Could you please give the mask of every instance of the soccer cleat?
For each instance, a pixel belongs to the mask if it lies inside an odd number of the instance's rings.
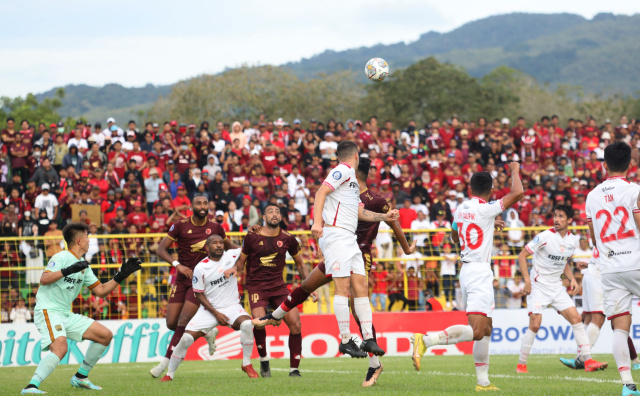
[[[165,375],[161,380],[160,378],[160,382],[164,382],[171,381],[174,379],[168,375]]]
[[[257,372],[254,369],[250,363],[249,365],[243,366],[242,367],[242,371],[248,374],[249,378],[259,378],[259,376]]]
[[[24,388],[26,389],[22,389],[21,394],[47,394],[47,392],[45,391],[40,390],[36,388]]]
[[[384,369],[381,363],[380,366],[376,368],[372,367],[369,367],[366,377],[363,383],[362,384],[363,387],[368,387],[372,386],[376,383],[378,378]]]
[[[625,384],[624,386],[623,384],[622,395],[622,396],[639,395],[640,395],[640,393],[637,389],[635,384]]]
[[[254,328],[261,329],[268,325],[279,326],[282,322],[281,318],[280,320],[279,320],[273,317],[271,312],[267,314],[267,315],[260,318],[252,319],[252,324]]]
[[[208,344],[209,348],[209,352],[210,356],[213,356],[217,347],[216,344],[216,338],[219,332],[218,328],[217,327],[210,331],[211,332],[205,334],[205,338]]]
[[[416,371],[420,371],[421,359],[425,352],[426,352],[427,348],[423,340],[423,335],[419,333],[415,333],[411,338],[413,345],[413,353],[412,358],[414,367]]]
[[[156,366],[152,368],[149,372],[152,376],[153,378],[157,378],[161,376],[163,374],[167,367],[161,363],[160,363]]]
[[[289,376],[292,377],[302,377],[300,371],[297,369],[293,369],[295,370],[290,371]]]
[[[593,359],[590,359],[585,362],[584,363],[584,368],[585,372],[592,372],[606,369],[609,365],[605,362],[598,362]]]
[[[376,344],[378,343],[372,338],[371,339],[365,340],[364,340],[360,346],[360,349],[365,352],[371,353],[376,356],[383,356],[386,352]]]
[[[525,364],[518,364],[516,370],[517,373],[528,373],[527,365]]]
[[[640,363],[633,363],[631,370],[632,368],[632,370],[636,370],[640,369]]]
[[[347,354],[354,358],[364,358],[368,356],[367,353],[360,349],[352,338],[346,343],[341,342],[339,348],[339,352],[343,354]]]
[[[577,369],[576,364],[576,360],[574,359],[559,358],[560,362],[564,364],[566,366],[572,369]]]
[[[102,388],[98,386],[91,383],[91,382],[88,378],[80,379],[75,376],[71,379],[70,383],[73,387],[78,388],[88,389],[91,390],[102,390]]]
[[[489,385],[485,386],[484,386],[477,384],[475,388],[476,393],[477,392],[482,391],[499,391],[501,390],[494,385],[490,383]]]
[[[268,359],[267,361],[260,361],[260,375],[264,378],[269,378],[271,377],[270,366]]]

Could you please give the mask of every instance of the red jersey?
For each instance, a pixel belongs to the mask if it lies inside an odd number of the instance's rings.
[[[372,222],[358,221],[356,232],[358,244],[362,252],[370,253],[372,244],[378,233],[379,226],[380,222]],[[365,190],[360,195],[360,199],[363,204],[365,209],[377,213],[387,213],[390,208],[388,202],[378,194],[373,194],[370,190]]]
[[[286,287],[283,276],[287,251],[292,256],[296,256],[300,251],[300,245],[294,236],[284,230],[280,230],[279,234],[275,237],[271,237],[256,233],[251,233],[247,234],[244,240],[242,250],[242,255],[247,256],[245,285],[247,289],[254,288],[258,288],[262,291],[267,291]]]
[[[374,285],[371,293],[387,294],[387,290],[388,282],[386,279],[388,275],[388,271],[375,271],[370,274],[374,280]]]

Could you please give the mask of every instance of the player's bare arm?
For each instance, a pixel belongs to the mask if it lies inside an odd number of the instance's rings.
[[[501,231],[505,228],[506,224],[506,223],[502,218],[498,217],[495,220],[494,229],[500,231]]]
[[[378,213],[370,211],[361,206],[360,206],[358,210],[358,220],[366,221],[371,222],[381,222],[394,221],[399,218],[399,211],[395,209],[383,214],[384,213]]]
[[[231,323],[228,323],[229,319],[227,316],[221,313],[213,308],[210,303],[205,296],[204,293],[194,292],[196,298],[200,303],[203,306],[215,317],[218,322],[219,326],[226,326]]]
[[[323,184],[318,190],[315,195],[314,208],[314,214],[313,216],[314,222],[311,228],[313,238],[318,239],[323,236],[323,228],[322,226],[323,222],[322,215],[327,195],[332,192],[331,188]]]
[[[300,276],[302,281],[306,280],[309,276],[309,272],[308,269],[302,260],[302,259],[298,253],[297,255],[293,257],[298,272]],[[317,292],[313,291],[310,295],[312,298],[312,302],[317,302],[318,298]]]
[[[567,262],[565,266],[564,273],[564,274],[570,281],[571,291],[569,294],[573,296],[577,294],[580,290],[580,288],[574,276],[573,275],[573,271],[569,262]]]
[[[390,227],[393,231],[395,236],[399,243],[402,248],[403,252],[408,255],[413,253],[415,251],[417,242],[415,239],[410,246],[398,221],[394,220],[395,221],[385,221]]]
[[[157,250],[157,256],[168,263],[172,263],[176,268],[178,272],[188,278],[192,278],[193,274],[193,271],[184,265],[174,262],[172,255],[168,251],[169,247],[173,244],[174,240],[166,236],[161,242]]]
[[[527,258],[531,256],[531,254],[525,247],[518,256],[518,261],[520,273],[521,273],[525,284],[523,291],[524,295],[529,295],[531,292],[531,282],[527,262]]]
[[[524,191],[521,179],[519,174],[520,168],[520,164],[517,162],[511,162],[509,166],[511,173],[512,181],[511,190],[506,196],[502,198],[503,205],[505,210],[509,208],[521,200],[524,196]]]
[[[237,273],[243,271],[245,267],[246,261],[248,256],[241,252],[240,257],[234,266],[226,270],[225,270],[224,274],[225,278],[228,278],[232,276],[237,276]]]

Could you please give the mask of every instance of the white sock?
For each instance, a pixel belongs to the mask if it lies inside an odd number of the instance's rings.
[[[342,343],[346,343],[350,340],[351,336],[350,331],[350,318],[349,301],[348,297],[337,295],[334,296],[333,305],[334,313],[338,322],[339,331],[342,339]]]
[[[537,333],[535,333],[530,329],[528,329],[522,337],[521,348],[519,360],[519,364],[526,364],[528,357],[530,353]]]
[[[159,364],[163,369],[163,372],[168,367],[170,360],[169,358],[165,357],[163,357]]]
[[[380,366],[380,362],[378,356],[371,354],[369,354],[369,367],[374,368],[376,368]]]
[[[471,326],[465,325],[454,325],[441,332],[436,332],[423,336],[423,340],[426,344],[427,348],[434,345],[445,345],[456,344],[460,342],[471,341],[473,340],[473,330]]]
[[[574,336],[577,346],[580,351],[580,355],[583,361],[586,361],[591,359],[589,338],[585,330],[584,325],[582,322],[572,325]]]
[[[283,319],[287,312],[284,310],[279,306],[274,312],[273,310],[272,316],[277,319]]]
[[[240,339],[242,347],[243,355],[243,361],[242,365],[246,366],[250,364],[250,360],[254,344],[253,329],[252,325],[251,320],[246,320],[240,324],[240,330],[241,334]]]
[[[360,297],[358,298],[354,298],[354,304],[355,312],[360,322],[362,330],[364,340],[373,339],[372,320],[372,311],[369,298],[367,297]]]
[[[600,333],[600,328],[592,322],[587,325],[586,330],[589,339],[589,343],[591,347],[595,346],[596,343]]]
[[[486,386],[490,384],[488,377],[489,365],[489,354],[490,336],[486,336],[479,340],[474,342],[473,351],[474,360],[476,368],[477,378],[477,384],[482,386]]]
[[[175,372],[184,359],[186,355],[188,348],[194,343],[194,339],[192,335],[185,332],[179,342],[174,349],[169,364],[167,375],[173,379]]]
[[[629,350],[627,341],[629,336],[629,332],[619,329],[615,329],[613,332],[613,353],[619,372],[623,384],[633,384],[633,381],[631,373],[631,364]]]

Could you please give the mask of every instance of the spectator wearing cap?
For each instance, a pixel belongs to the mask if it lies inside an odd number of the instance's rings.
[[[146,195],[147,210],[150,216],[153,212],[153,204],[159,200],[159,195],[160,185],[164,183],[162,181],[159,177],[159,173],[156,167],[150,169],[148,175],[149,177],[144,180],[144,184]]]
[[[134,210],[127,215],[127,219],[131,225],[135,225],[137,233],[145,233],[148,221],[148,217],[146,213],[142,209],[143,205],[141,201],[136,201],[134,205]]]
[[[59,177],[59,173],[53,168],[49,159],[45,157],[42,160],[41,165],[34,173],[31,180],[35,181],[37,187],[41,188],[44,183],[48,183],[50,185],[58,185],[60,179]]]
[[[105,198],[102,198],[100,194],[100,187],[96,185],[92,185],[90,194],[89,195],[87,202],[89,204],[97,205],[101,205]]]
[[[48,219],[52,220],[56,219],[58,212],[58,201],[54,194],[50,194],[51,187],[47,182],[41,185],[42,193],[36,197],[34,208],[35,206],[35,215],[36,219],[40,218],[40,211],[45,211]]]

